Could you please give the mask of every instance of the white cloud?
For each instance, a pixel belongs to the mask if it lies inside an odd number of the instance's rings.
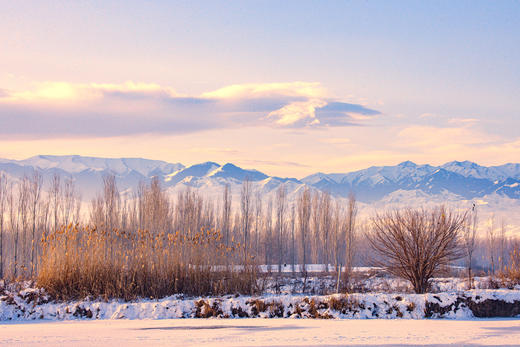
[[[138,83],[130,81],[122,84],[49,82],[35,83],[33,88],[16,91],[1,90],[0,101],[0,135],[8,136],[43,137],[72,136],[101,137],[149,133],[177,134],[212,129],[232,128],[250,126],[291,127],[334,127],[355,125],[355,121],[365,121],[378,112],[357,104],[349,104],[328,98],[326,90],[319,82],[294,82],[232,85],[198,95],[182,95],[172,88],[153,83]]]
[[[10,91],[2,101],[7,102],[16,102],[20,103],[27,102],[63,101],[68,102],[97,99],[103,98],[104,94],[112,92],[125,93],[163,94],[172,97],[181,96],[170,88],[161,86],[154,83],[136,83],[128,80],[127,82],[120,84],[96,83],[82,84],[63,82],[47,82],[35,83],[33,88],[29,90],[19,91]]]
[[[268,114],[267,119],[275,119],[275,124],[282,126],[288,126],[295,125],[304,121],[309,125],[316,125],[320,123],[319,119],[316,118],[316,108],[324,107],[327,103],[326,101],[319,99],[312,99],[302,102],[293,102],[279,109]]]
[[[301,97],[311,98],[326,97],[327,93],[325,88],[320,83],[314,82],[300,82],[271,83],[249,84],[240,84],[227,86],[213,91],[207,92],[202,94],[201,97],[206,98],[226,99],[233,98],[258,98],[278,96]]]

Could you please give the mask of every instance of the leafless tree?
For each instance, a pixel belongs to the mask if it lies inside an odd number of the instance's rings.
[[[390,273],[410,281],[416,293],[425,293],[429,287],[430,280],[439,269],[464,256],[464,251],[461,244],[461,233],[468,213],[458,213],[448,210],[443,206],[430,211],[409,209],[401,211],[397,210],[380,215],[376,215],[372,220],[374,229],[368,236],[369,241],[373,249],[379,256],[375,261],[376,265],[384,268]]]
[[[319,192],[315,192],[312,196],[311,201],[311,235],[310,244],[311,248],[310,257],[310,261],[313,263],[318,263],[320,258],[320,252],[322,243],[321,236],[321,222],[320,224],[321,216],[321,195]]]
[[[258,256],[260,252],[259,245],[259,241],[261,229],[263,224],[262,221],[263,220],[262,215],[263,205],[261,193],[258,191],[255,195],[255,204],[254,208],[255,214],[254,220],[255,228],[254,245],[255,251]]]
[[[222,200],[222,207],[221,226],[222,230],[220,231],[223,233],[225,245],[229,247],[230,241],[230,235],[231,213],[232,201],[230,192],[230,188],[227,183],[224,187]]]
[[[489,259],[491,267],[491,274],[495,274],[496,259],[497,237],[495,227],[495,218],[493,214],[490,219],[490,223],[487,230],[487,242]]]
[[[112,230],[118,228],[119,226],[120,198],[119,190],[118,190],[115,176],[112,174],[108,174],[103,177],[103,201],[104,205],[105,221],[104,225],[107,230]]]
[[[507,228],[507,226],[505,221],[502,217],[498,236],[497,244],[498,262],[499,271],[500,269],[501,271],[508,262],[507,259],[507,243],[508,243],[506,234]]]
[[[276,225],[277,237],[276,241],[277,245],[276,248],[278,252],[277,260],[278,266],[278,274],[280,274],[282,270],[283,256],[283,252],[284,246],[283,242],[285,234],[285,230],[286,216],[285,218],[286,210],[286,198],[287,194],[285,185],[281,184],[277,190],[276,195]]]
[[[14,183],[11,181],[8,187],[7,198],[8,209],[9,219],[9,229],[12,235],[13,241],[13,270],[12,274],[16,279],[17,273],[18,262],[19,254],[19,231],[18,210],[17,201],[15,200],[14,189]]]
[[[250,229],[252,209],[251,198],[251,184],[250,180],[246,177],[242,184],[241,195],[241,223],[244,245],[243,243],[244,251],[244,264],[248,264],[249,251],[250,233]]]
[[[351,279],[353,262],[356,246],[355,244],[356,240],[356,224],[357,208],[355,196],[352,192],[349,196],[346,213],[345,220],[345,261],[344,282],[344,286],[349,287]]]
[[[475,250],[476,244],[476,237],[478,226],[478,211],[474,203],[470,213],[468,216],[468,220],[464,227],[463,232],[463,240],[464,248],[466,255],[466,263],[468,275],[468,283],[469,289],[473,289],[473,279],[472,270],[473,254]]]
[[[289,225],[291,237],[291,253],[290,251],[291,259],[291,263],[293,275],[294,275],[295,271],[296,255],[296,241],[295,236],[296,214],[296,209],[294,204],[295,203],[291,204],[291,209]]]
[[[29,202],[30,180],[28,176],[24,175],[21,181],[18,186],[18,202],[17,206],[18,210],[17,212],[18,226],[19,230],[16,230],[22,233],[22,243],[18,246],[19,241],[18,232],[16,235],[16,245],[18,245],[14,247],[19,247],[19,264],[15,264],[15,278],[18,273],[17,270],[17,265],[21,265],[22,275],[26,275],[25,271],[27,267],[26,263],[28,252],[27,242],[28,238],[29,220]]]
[[[67,225],[74,222],[78,221],[80,217],[81,199],[80,194],[76,190],[74,180],[72,177],[67,177],[64,181],[63,188],[62,219],[61,225]],[[115,177],[113,182],[115,186]]]
[[[158,177],[153,177],[149,186],[144,185],[142,195],[143,193],[142,211],[143,215],[141,219],[142,221],[142,228],[156,235],[162,232],[170,231],[170,204],[167,195],[162,189]]]
[[[30,257],[31,277],[33,277],[35,271],[36,261],[36,255],[38,248],[38,242],[39,236],[36,229],[37,227],[37,219],[41,210],[39,210],[43,181],[42,175],[38,171],[34,171],[33,175],[30,180],[29,194],[29,198],[31,225],[31,236],[30,247],[31,255]]]
[[[7,189],[7,181],[6,177],[4,173],[0,173],[0,279],[4,278],[4,255],[3,251],[4,241],[4,219],[6,211]]]
[[[264,225],[264,250],[265,264],[270,265],[272,262],[272,228],[273,202],[271,197],[268,200],[266,211],[264,218],[265,218]]]
[[[54,173],[51,182],[49,194],[50,204],[52,209],[53,217],[53,225],[52,230],[55,231],[58,229],[60,221],[60,211],[62,208],[62,194],[61,181],[61,177],[58,173]]]
[[[307,266],[308,247],[309,225],[310,218],[311,212],[311,195],[310,191],[307,186],[300,194],[298,198],[298,206],[297,210],[298,220],[298,226],[300,234],[301,247],[302,251],[302,271],[304,275],[304,282],[302,291],[305,292],[306,287],[307,273],[306,264]]]
[[[331,243],[332,214],[332,208],[331,197],[329,193],[326,192],[321,194],[320,209],[320,241],[321,241],[319,245],[321,249],[320,253],[322,261],[328,266],[331,261],[330,255],[331,251],[330,247]]]
[[[341,256],[345,239],[344,234],[344,230],[342,226],[342,217],[343,213],[342,206],[339,201],[335,201],[333,210],[332,221],[332,227],[331,225],[333,239],[332,240],[331,245],[333,245],[332,249],[334,260],[335,270],[340,271],[342,261]]]

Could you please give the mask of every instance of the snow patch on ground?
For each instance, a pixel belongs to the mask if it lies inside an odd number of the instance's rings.
[[[0,321],[49,320],[100,319],[161,319],[184,318],[314,318],[341,319],[369,319],[378,318],[391,319],[400,318],[411,319],[434,318],[467,319],[475,317],[491,317],[495,316],[512,317],[520,314],[520,290],[498,289],[500,290],[478,289],[468,291],[422,294],[395,294],[373,293],[342,294],[309,296],[303,295],[266,295],[257,297],[245,296],[228,296],[212,298],[184,298],[178,295],[157,300],[140,300],[135,302],[88,300],[72,302],[51,302],[42,290],[28,288],[16,293],[4,293],[0,298]]]

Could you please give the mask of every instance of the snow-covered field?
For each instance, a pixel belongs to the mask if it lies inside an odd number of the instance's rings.
[[[279,294],[270,293],[257,297],[229,295],[215,298],[187,298],[179,295],[156,300],[146,299],[130,302],[118,300],[83,300],[71,302],[52,302],[43,291],[29,287],[0,293],[0,346],[41,346],[45,345],[88,346],[136,345],[145,346],[177,345],[182,346],[221,345],[230,346],[365,345],[520,345],[520,287],[509,289],[478,289],[466,291],[464,280],[455,278],[435,279],[433,289],[439,292],[420,295],[409,293],[406,284],[391,278],[370,277],[368,285],[373,291],[368,293],[321,295],[292,294],[283,288]],[[489,278],[476,278],[477,287],[485,288]],[[477,318],[494,316],[510,318]],[[323,319],[304,319],[300,318],[327,318]]]
[[[222,346],[264,346],[355,345],[494,345],[520,345],[520,319],[450,320],[304,320],[282,319],[186,319],[184,320],[130,320],[6,323],[0,324],[0,345],[17,346],[41,346],[45,345],[84,346],[157,346],[167,345],[188,346],[215,345]]]

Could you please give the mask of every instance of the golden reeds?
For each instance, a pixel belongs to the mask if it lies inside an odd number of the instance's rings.
[[[256,286],[256,269],[251,263],[238,266],[230,265],[229,261],[239,249],[239,245],[225,246],[220,232],[215,230],[201,230],[189,236],[166,232],[154,233],[144,230],[129,232],[92,227],[82,227],[78,225],[69,225],[49,234],[45,234],[42,239],[42,250],[37,281],[52,297],[62,300],[83,298],[87,297],[120,298],[127,300],[138,298],[158,298],[180,293],[190,295],[215,295],[231,293],[242,293],[253,294]]]

